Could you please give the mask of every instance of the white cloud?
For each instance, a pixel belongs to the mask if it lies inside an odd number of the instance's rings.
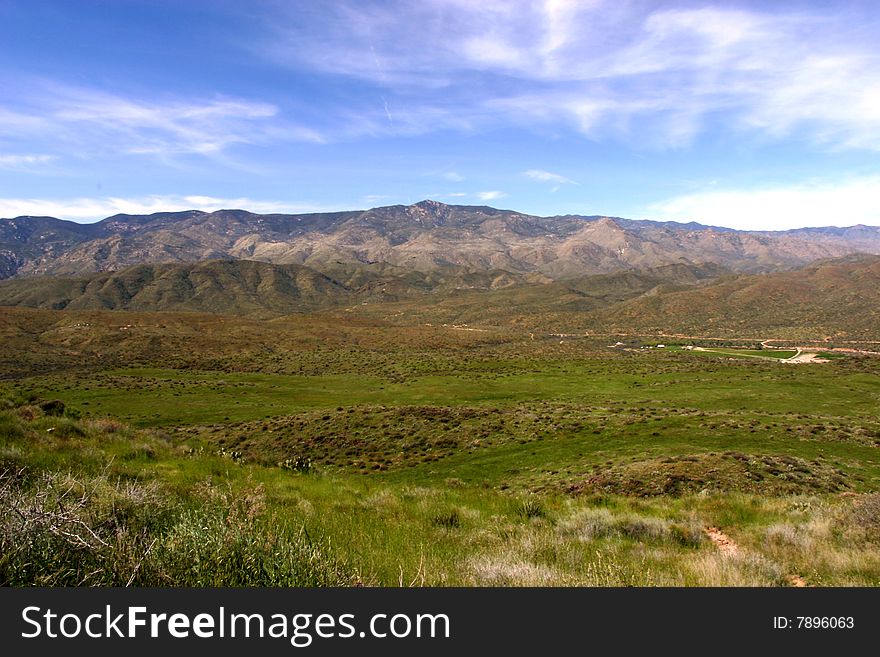
[[[782,185],[753,189],[716,190],[683,195],[649,205],[640,215],[647,219],[686,221],[746,230],[779,230],[802,227],[833,226],[848,226],[857,224],[880,225],[880,176],[865,176],[836,181],[810,182],[793,185]]]
[[[167,156],[191,154],[216,156],[234,144],[254,144],[281,141],[322,142],[324,137],[316,130],[295,124],[281,117],[279,108],[269,103],[218,97],[209,99],[173,97],[143,99],[94,89],[34,80],[22,80],[14,85],[19,91],[14,98],[6,97],[4,103],[15,106],[0,109],[0,143],[29,139],[78,156],[86,156],[98,153],[123,153]]]
[[[0,217],[11,218],[27,215],[34,216],[48,216],[82,222],[92,222],[117,214],[144,214],[190,210],[214,211],[222,209],[242,209],[257,213],[296,213],[334,211],[348,208],[303,203],[276,201],[263,201],[246,198],[222,198],[194,195],[185,196],[166,195],[132,198],[107,197],[97,198],[47,199],[28,199],[0,198]]]
[[[453,182],[461,182],[465,180],[465,177],[458,173],[454,171],[449,171],[444,173],[442,177],[447,180]]]
[[[483,201],[487,201],[496,200],[505,197],[506,193],[502,191],[493,190],[491,191],[483,191],[476,194],[477,198]]]
[[[30,170],[40,165],[44,165],[56,159],[55,156],[49,155],[19,154],[0,154],[0,168],[9,169],[17,169]]]
[[[567,126],[595,139],[621,139],[652,147],[671,148],[687,146],[709,126],[774,140],[792,136],[823,146],[880,150],[880,49],[877,44],[880,14],[872,3],[838,4],[688,6],[684,3],[648,3],[611,0],[483,1],[456,0],[392,1],[380,4],[341,0],[304,13],[288,6],[272,17],[272,38],[261,39],[258,46],[265,55],[290,66],[359,78],[383,88],[383,97],[394,98],[395,125],[390,127],[379,104],[346,124],[358,131],[416,133],[452,128],[466,131],[494,128],[501,123],[552,127]]]
[[[523,172],[523,175],[540,182],[554,183],[555,185],[570,184],[578,185],[578,183],[571,179],[562,175],[538,169],[531,169]]]

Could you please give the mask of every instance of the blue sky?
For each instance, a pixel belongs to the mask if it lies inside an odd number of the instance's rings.
[[[576,213],[687,221],[749,229],[777,229],[810,225],[880,224],[880,2],[665,2],[610,0],[550,0],[539,2],[450,0],[404,1],[176,1],[0,0],[0,218],[36,213],[89,222],[120,212],[241,207],[258,212],[293,212],[364,208],[432,198],[449,203],[490,205],[544,215]]]

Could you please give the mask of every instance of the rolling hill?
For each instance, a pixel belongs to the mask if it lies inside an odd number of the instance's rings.
[[[588,312],[608,309],[623,301],[657,293],[661,290],[680,290],[707,284],[718,277],[730,273],[715,265],[693,265],[675,264],[639,270],[630,269],[607,274],[600,274],[556,281],[514,284],[492,289],[459,289],[385,303],[377,299],[372,303],[359,305],[355,310],[359,314],[400,324],[466,324],[478,326],[515,326],[536,328],[574,325]]]
[[[475,271],[450,266],[430,272],[410,271],[385,264],[357,265],[338,263],[331,269],[333,277],[302,265],[277,265],[247,260],[218,260],[199,263],[170,263],[134,266],[118,271],[77,277],[39,276],[0,281],[0,306],[19,306],[49,309],[211,312],[222,314],[273,316],[350,306],[363,315],[403,314],[406,323],[428,323],[432,321],[506,321],[519,315],[565,310],[580,312],[608,306],[666,284],[680,287],[705,282],[724,272],[713,266],[670,265],[643,271],[627,271],[559,281],[514,274],[500,270]]]
[[[250,261],[209,261],[204,263],[184,264],[137,265],[116,273],[95,274],[88,277],[38,277],[0,282],[0,305],[7,305],[54,309],[89,310],[179,311],[273,315],[306,311],[330,306],[350,299],[351,292],[335,281],[311,269],[298,265],[273,265]]]
[[[805,337],[812,339],[880,339],[880,256],[855,256],[819,261],[795,271],[722,278],[709,285],[683,290],[662,290],[625,301],[599,313],[592,313],[582,319],[584,324],[601,330],[637,333],[677,333],[691,335],[745,336],[768,338]]]
[[[362,265],[337,264],[333,277],[300,264],[274,265],[249,259],[133,266],[118,272],[76,277],[28,277],[0,281],[0,306],[79,310],[121,310],[145,312],[196,312],[268,318],[326,310],[348,318],[356,316],[402,326],[453,324],[474,327],[515,327],[531,331],[585,332],[824,340],[880,340],[880,256],[855,255],[814,262],[801,269],[756,275],[731,273],[715,265],[672,265],[553,281],[495,270],[475,271],[450,266],[431,272],[414,272],[384,264]]]

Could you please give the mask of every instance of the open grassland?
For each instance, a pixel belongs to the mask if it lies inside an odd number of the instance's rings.
[[[379,584],[388,585],[789,585],[796,576],[813,585],[876,585],[880,564],[880,505],[877,494],[797,493],[773,496],[716,492],[638,497],[607,493],[580,495],[505,490],[449,479],[427,485],[317,470],[306,465],[261,466],[179,442],[155,430],[137,430],[109,419],[81,420],[46,414],[39,407],[7,405],[2,413],[0,502],[3,506],[1,577],[6,584],[275,585]],[[736,554],[722,554],[705,535],[708,526],[721,527],[738,546]]]
[[[3,380],[0,384],[0,502],[4,506],[0,576],[5,584],[287,585],[787,585],[800,579],[811,585],[880,585],[880,380],[878,359],[855,355],[822,364],[785,366],[771,360],[690,351],[610,348],[614,340],[513,331],[466,331],[450,327],[396,327],[376,322],[307,316],[267,322],[196,315],[117,313],[57,313],[15,310],[1,315]],[[718,528],[738,549],[724,553],[709,539],[708,528]]]

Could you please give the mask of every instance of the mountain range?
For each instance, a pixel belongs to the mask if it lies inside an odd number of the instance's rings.
[[[170,262],[187,263],[218,259],[244,259],[284,265],[304,265],[329,274],[340,266],[383,264],[408,271],[431,272],[453,267],[477,271],[498,270],[546,281],[674,264],[713,264],[734,272],[755,273],[794,268],[821,258],[838,257],[858,252],[880,254],[880,228],[864,226],[845,228],[810,228],[777,232],[747,232],[688,223],[639,221],[599,216],[563,216],[541,217],[483,206],[455,206],[428,200],[411,205],[386,206],[363,211],[291,215],[275,214],[261,215],[240,210],[200,211],[114,216],[92,224],[80,224],[48,217],[20,217],[0,220],[0,278],[40,275],[76,275],[117,271],[133,265]]]
[[[239,210],[122,215],[85,225],[44,217],[22,217],[0,221],[0,305],[52,309],[204,312],[269,317],[312,311],[343,311],[399,324],[473,324],[613,332],[735,335],[876,338],[880,319],[880,229],[873,227],[809,228],[779,232],[747,232],[690,224],[576,216],[538,217],[486,207],[454,206],[425,201],[409,206],[392,206],[363,211],[297,215],[258,215]]]

